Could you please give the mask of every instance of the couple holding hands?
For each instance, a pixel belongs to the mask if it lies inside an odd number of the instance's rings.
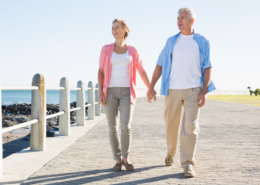
[[[180,136],[180,157],[181,165],[184,170],[184,176],[189,177],[194,177],[195,173],[193,167],[195,163],[195,156],[199,130],[199,126],[198,121],[200,109],[205,103],[207,93],[215,89],[215,87],[211,80],[211,73],[210,50],[209,41],[204,37],[194,32],[192,28],[195,20],[195,14],[190,8],[182,8],[178,11],[177,24],[180,31],[179,33],[169,38],[159,56],[153,75],[151,84],[143,67],[142,60],[136,48],[125,43],[129,35],[130,29],[124,20],[119,19],[115,19],[112,24],[112,33],[115,39],[114,44],[105,45],[102,49],[99,62],[98,80],[99,88],[99,101],[104,107],[109,128],[109,138],[115,164],[113,171],[120,171],[123,164],[127,171],[133,171],[134,167],[129,160],[129,152],[131,140],[131,124],[136,96],[135,90],[136,86],[136,70],[148,89],[147,96],[148,101],[156,100],[156,92],[153,87],[162,75],[161,94],[165,96],[165,108],[164,117],[166,124],[166,141],[168,149],[165,160],[165,166],[172,166],[177,149],[177,144],[182,106],[184,107],[184,111]],[[118,111],[120,111],[121,141],[121,147],[120,148],[116,119],[118,115]]]

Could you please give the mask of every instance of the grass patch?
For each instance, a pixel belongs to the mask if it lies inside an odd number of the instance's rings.
[[[256,96],[252,95],[254,96],[246,95],[210,95],[209,94],[208,99],[221,101],[232,102],[244,104],[247,104],[256,106],[260,106],[260,96]]]

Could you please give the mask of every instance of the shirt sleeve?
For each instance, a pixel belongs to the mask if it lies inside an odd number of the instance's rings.
[[[162,66],[163,65],[163,61],[165,57],[164,58],[165,55],[168,41],[168,39],[164,47],[159,56],[157,63],[157,65]]]
[[[99,68],[104,69],[105,65],[106,55],[106,50],[105,46],[104,46],[101,51],[100,55],[99,64]]]
[[[143,63],[141,57],[138,51],[136,49],[136,58],[137,64],[136,62],[138,72],[141,73],[143,70],[144,72]]]
[[[210,44],[208,40],[206,40],[206,42],[205,46],[206,44],[205,49],[205,56],[203,64],[202,68],[203,66],[203,70],[204,69],[212,67],[211,61],[210,58]]]

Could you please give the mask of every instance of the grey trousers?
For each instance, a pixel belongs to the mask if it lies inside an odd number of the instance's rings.
[[[121,160],[121,154],[123,158],[128,158],[129,153],[130,149],[131,139],[131,127],[132,115],[134,107],[134,105],[130,103],[130,87],[110,87],[112,88],[108,88],[106,101],[104,107],[106,113],[107,121],[108,119],[109,134],[109,138],[114,160]],[[118,113],[118,109],[120,111],[120,115],[121,137],[121,148],[119,144],[118,130],[117,121]]]

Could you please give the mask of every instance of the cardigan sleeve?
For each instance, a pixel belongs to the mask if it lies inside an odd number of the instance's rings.
[[[99,64],[99,68],[104,69],[105,65],[106,55],[106,48],[104,45],[103,47],[100,54]]]
[[[136,51],[136,62],[137,60],[136,65],[138,66],[136,66],[139,73],[143,72],[144,71],[143,64],[141,57],[137,49],[135,49]]]

